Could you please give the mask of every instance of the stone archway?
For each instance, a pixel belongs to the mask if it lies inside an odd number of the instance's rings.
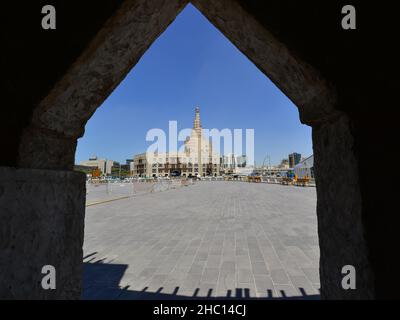
[[[78,298],[81,290],[80,284],[84,217],[84,177],[72,170],[77,139],[84,134],[84,126],[96,109],[119,83],[157,37],[169,25],[189,1],[183,0],[124,0],[120,7],[99,31],[84,51],[34,110],[29,123],[25,128],[19,141],[17,167],[26,169],[1,169],[5,183],[9,183],[6,196],[13,204],[4,216],[9,219],[9,226],[5,231],[8,241],[3,251],[15,257],[1,262],[0,296],[22,298]],[[236,1],[192,0],[193,4],[297,105],[302,122],[313,127],[313,138],[318,201],[317,208],[321,257],[320,268],[322,298],[374,298],[373,273],[369,262],[361,209],[361,195],[356,158],[354,152],[354,141],[348,116],[339,110],[336,88],[323,78],[317,70],[292,53],[287,46],[276,38]],[[59,276],[58,289],[52,292],[43,292],[34,275],[40,276],[40,266],[51,263],[57,267]],[[341,267],[350,264],[356,266],[358,291],[346,291],[341,288]],[[24,225],[24,217],[17,214],[23,211],[32,213],[30,227]],[[24,252],[30,252],[34,257],[21,268]]]

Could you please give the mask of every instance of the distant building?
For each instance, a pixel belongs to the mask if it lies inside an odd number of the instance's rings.
[[[287,159],[282,159],[280,164],[277,166],[275,167],[278,169],[289,169],[289,160]]]
[[[126,159],[126,163],[125,164],[121,164],[121,169],[125,171],[130,172],[131,170],[130,171],[131,165],[132,162],[133,164],[133,159]]]
[[[244,155],[238,156],[234,154],[231,154],[227,155],[221,156],[221,164],[220,173],[223,174],[235,174],[239,172],[240,170],[238,171],[239,168],[246,168],[246,155]]]
[[[240,155],[242,156],[237,156],[236,161],[238,169],[239,168],[245,168],[246,166],[247,159],[246,155]]]
[[[103,175],[110,175],[113,167],[114,161],[105,159],[98,159],[97,156],[92,156],[86,161],[81,161],[79,165],[89,167],[94,167],[99,169]]]
[[[151,169],[151,165],[148,165],[147,161],[147,157],[146,153],[141,153],[143,154],[139,154],[135,155],[130,167],[131,167],[132,176],[141,177],[147,177],[147,176],[151,177],[152,172]]]
[[[133,159],[127,159],[125,164],[119,163],[121,162],[114,161],[112,166],[111,169],[111,175],[114,176],[119,177],[123,177],[130,176],[131,174],[131,164],[133,161]]]
[[[171,153],[144,153],[135,155],[131,166],[132,170],[132,175],[138,177],[155,177],[178,176],[216,176],[220,174],[220,155],[213,152],[211,141],[203,135],[200,119],[200,108],[196,107],[195,112],[195,116],[193,128],[190,136],[184,142],[184,151]]]
[[[288,159],[289,157],[288,162],[289,160],[289,166],[290,168],[294,168],[299,162],[300,164],[301,158],[301,154],[295,152],[290,154],[289,153]]]
[[[308,177],[310,178],[314,178],[313,156],[314,155],[309,156],[311,157],[306,158],[296,165],[295,164],[294,171],[295,175],[296,175],[300,178]]]
[[[234,169],[236,166],[236,158],[234,154],[231,154],[227,155],[221,156],[221,167],[224,169]]]

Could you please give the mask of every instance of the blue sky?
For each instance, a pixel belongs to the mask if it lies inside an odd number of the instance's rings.
[[[170,26],[153,44],[121,83],[99,108],[88,122],[85,129],[85,135],[79,139],[76,154],[76,164],[92,155],[123,162],[137,153],[145,152],[150,143],[145,140],[147,131],[153,128],[160,128],[167,131],[169,120],[178,121],[178,130],[192,127],[195,106],[200,106],[202,126],[207,129],[242,128],[251,128],[255,130],[255,159],[258,165],[262,162],[266,155],[270,156],[272,164],[277,164],[291,152],[298,152],[305,156],[312,155],[311,128],[300,123],[297,107],[262,73],[218,30],[196,9],[192,5],[188,5]]]

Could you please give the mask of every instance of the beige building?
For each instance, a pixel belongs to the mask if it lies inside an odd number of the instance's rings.
[[[105,159],[98,159],[97,156],[92,156],[89,160],[80,162],[80,165],[90,167],[96,167],[105,175],[109,175],[111,174],[111,170],[114,163],[114,161]]]
[[[277,166],[275,167],[278,169],[289,169],[289,160],[287,159],[282,159],[280,164]]]
[[[190,136],[185,139],[182,151],[171,153],[143,153],[134,156],[132,167],[132,175],[138,177],[155,177],[178,176],[183,176],[187,177],[192,176],[216,176],[220,175],[220,157],[218,153],[213,152],[212,148],[212,144],[209,138],[203,136],[200,118],[200,108],[196,107],[195,112],[195,116],[193,128]]]

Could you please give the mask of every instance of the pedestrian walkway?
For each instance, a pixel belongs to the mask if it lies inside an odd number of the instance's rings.
[[[86,207],[84,255],[84,286],[83,299],[167,299],[217,297],[240,298],[302,298],[313,299],[319,297],[319,276],[318,271],[319,253],[316,214],[316,189],[268,184],[239,183],[219,181],[206,182],[202,181],[190,186]]]

